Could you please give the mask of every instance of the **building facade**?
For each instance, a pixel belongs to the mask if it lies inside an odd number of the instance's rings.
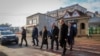
[[[89,24],[90,19],[94,17],[95,15],[95,13],[88,11],[87,10],[87,9],[83,7],[78,4],[76,4],[62,8],[52,11],[48,12],[44,14],[38,13],[27,17],[27,21],[26,26],[27,24],[27,28],[31,33],[31,29],[32,30],[34,25],[37,25],[40,32],[41,29],[42,31],[43,26],[47,26],[47,29],[50,30],[51,28],[52,23],[56,22],[54,23],[56,23],[58,27],[60,27],[59,22],[60,19],[64,19],[66,23],[67,22],[72,22],[75,27],[77,27],[78,32],[76,33],[78,33],[77,36],[85,36],[89,34],[88,30],[89,31],[88,29],[90,25],[89,26],[90,22]],[[100,14],[96,13],[96,16],[100,17]]]
[[[89,22],[90,17],[94,17],[94,13],[89,11],[87,11],[87,9],[83,7],[78,4],[76,4],[62,8],[52,11],[45,13],[48,15],[56,18],[57,20],[62,19],[64,19],[67,23],[68,21],[75,22],[73,23],[77,26],[78,34],[76,35],[80,36],[84,35],[88,35],[89,33],[88,32],[89,24],[88,20]],[[58,25],[59,27],[59,22]]]
[[[58,21],[61,19],[64,19],[65,23],[69,22],[73,23],[73,26],[77,28],[78,32],[77,30],[77,36],[87,36],[88,34],[87,30],[88,32],[88,21],[90,17],[91,16],[89,16],[86,14],[78,10],[75,10],[71,12],[70,11],[66,11],[66,13],[62,16],[64,17],[59,18]],[[59,26],[59,23],[58,24]]]
[[[26,22],[27,20],[26,27],[29,32],[32,32],[33,27],[35,24],[38,28],[40,32],[45,25],[49,31],[51,29],[51,25],[54,23],[56,23],[55,18],[44,14],[38,13],[27,17],[27,18]]]
[[[58,18],[62,17],[66,12],[66,11],[70,11],[71,12],[75,10],[78,10],[84,13],[88,12],[87,11],[87,9],[83,7],[78,4],[76,4],[62,8],[52,11],[46,13],[47,15]]]

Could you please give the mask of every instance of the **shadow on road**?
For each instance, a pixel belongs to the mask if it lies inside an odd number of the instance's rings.
[[[0,51],[0,56],[8,56],[8,55]]]
[[[80,50],[75,50],[71,51],[67,50],[66,55],[67,56],[100,56],[100,54],[97,54],[93,53]],[[30,48],[34,50],[35,49],[41,51],[41,52],[44,51],[57,54],[60,55],[62,54],[62,50],[61,49],[59,50],[54,50],[54,51],[50,49],[46,50],[48,49],[40,49],[40,46],[36,47],[38,46],[33,46],[29,45],[27,48]],[[8,44],[10,45],[5,45],[6,47],[14,49],[22,48],[26,48],[26,46],[23,45],[21,48],[19,45],[12,44]],[[4,56],[2,55],[1,54],[0,52],[0,55],[1,56]],[[6,53],[5,55],[7,56]]]
[[[58,50],[54,50],[48,49],[49,50],[45,49],[35,48],[34,49],[42,51],[44,51],[57,54],[60,55],[62,54],[62,52]],[[73,51],[71,52],[72,51],[67,51],[65,56],[74,56],[76,55],[73,55]]]
[[[11,44],[2,45],[9,48],[17,49],[20,48],[24,48],[26,46],[22,45],[24,46],[19,46],[19,44],[15,44],[9,43]]]
[[[67,50],[66,53],[66,55],[64,56],[100,56],[99,54],[92,53],[83,51],[75,50],[71,51]],[[37,47],[34,48],[34,49],[42,51],[44,51],[57,54],[61,55],[62,54],[62,50],[54,50],[54,51],[50,49],[46,50],[48,49],[41,49]]]

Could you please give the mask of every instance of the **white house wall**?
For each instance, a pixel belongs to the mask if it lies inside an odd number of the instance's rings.
[[[72,17],[76,17],[80,16],[78,12],[77,11],[73,11],[75,12],[72,14]]]
[[[71,16],[70,17],[69,13],[66,13],[64,17],[65,18],[70,18]]]

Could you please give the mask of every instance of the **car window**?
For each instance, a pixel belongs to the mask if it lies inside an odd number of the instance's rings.
[[[1,32],[1,35],[5,35],[14,34],[13,32]]]

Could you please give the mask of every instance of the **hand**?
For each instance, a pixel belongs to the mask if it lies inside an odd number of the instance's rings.
[[[46,37],[45,39],[47,39]]]
[[[64,40],[67,41],[67,39]]]
[[[63,47],[63,44],[60,40],[60,47],[64,48]]]
[[[58,37],[56,36],[55,36],[56,38]]]

